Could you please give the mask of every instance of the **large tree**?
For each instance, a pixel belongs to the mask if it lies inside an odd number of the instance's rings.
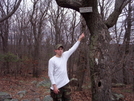
[[[91,34],[90,39],[90,45],[89,43],[90,49],[89,59],[90,67],[91,78],[92,88],[92,101],[111,101],[112,92],[111,91],[111,72],[109,64],[110,60],[109,45],[110,37],[108,29],[111,27],[113,27],[116,23],[120,14],[121,14],[122,10],[130,0],[115,0],[115,7],[113,11],[108,18],[104,21],[98,11],[98,0],[56,0],[57,4],[60,6],[64,7],[71,8],[79,12],[79,8],[82,7],[92,7],[93,11],[94,12],[86,13],[81,13],[81,14],[84,18],[89,29]]]

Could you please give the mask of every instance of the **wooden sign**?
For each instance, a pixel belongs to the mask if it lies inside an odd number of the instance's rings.
[[[92,7],[80,7],[79,9],[80,13],[87,13],[92,12]]]

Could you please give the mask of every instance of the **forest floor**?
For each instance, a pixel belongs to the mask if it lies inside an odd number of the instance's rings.
[[[0,92],[6,92],[12,95],[12,98],[16,99],[20,99],[18,100],[21,101],[23,99],[38,98],[42,99],[47,95],[49,95],[49,92],[44,91],[47,89],[40,87],[34,87],[36,86],[32,83],[30,82],[37,81],[39,82],[44,80],[44,78],[48,78],[44,76],[45,74],[43,75],[42,76],[38,78],[28,77],[26,78],[22,77],[18,77],[16,78],[12,76],[0,76]],[[73,101],[91,101],[91,91],[89,89],[85,89],[82,91],[73,91],[72,93],[72,97]],[[125,101],[134,101],[134,93],[132,91],[132,85],[127,85],[126,87],[120,88],[112,88],[113,91],[124,95],[125,97]],[[23,90],[27,90],[27,94],[24,96],[20,98],[20,96],[18,94],[19,91],[25,91]]]

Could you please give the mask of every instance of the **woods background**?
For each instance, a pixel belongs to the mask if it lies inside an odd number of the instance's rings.
[[[66,8],[59,7],[54,0],[33,0],[29,1],[25,0],[1,0],[0,3],[0,63],[0,76],[7,75],[13,75],[14,77],[21,76],[27,77],[31,75],[34,77],[39,77],[42,71],[47,71],[48,64],[48,60],[54,55],[54,46],[58,43],[62,43],[67,51],[77,40],[79,35],[83,32],[85,33],[86,37],[82,42],[80,46],[77,51],[73,55],[68,62],[68,69],[70,78],[77,78],[79,82],[78,90],[82,90],[82,86],[84,83],[90,86],[90,73],[89,60],[88,55],[90,51],[89,42],[90,44],[90,33],[82,16],[76,11]],[[109,63],[111,72],[112,73],[108,74],[112,76],[112,83],[134,84],[134,2],[133,0],[126,5],[119,17],[116,25],[109,29],[110,34],[111,36],[111,40],[109,46],[109,51],[111,62]],[[110,15],[114,8],[114,0],[100,0],[98,4],[99,13],[104,21]]]

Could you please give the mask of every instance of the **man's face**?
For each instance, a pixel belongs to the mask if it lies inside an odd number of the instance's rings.
[[[61,56],[63,52],[63,48],[61,47],[59,47],[59,48],[55,50],[56,54],[56,56],[60,57]]]

